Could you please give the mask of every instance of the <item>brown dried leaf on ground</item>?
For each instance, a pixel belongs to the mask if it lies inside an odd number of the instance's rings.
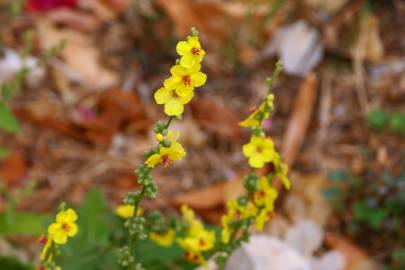
[[[182,36],[189,35],[191,27],[196,27],[203,34],[201,38],[205,39],[208,43],[219,45],[224,43],[227,39],[229,33],[226,26],[231,24],[218,3],[212,2],[205,2],[207,3],[187,0],[173,0],[169,1],[159,0],[156,2],[163,8],[174,23],[174,25],[177,35]]]
[[[87,134],[90,138],[98,134],[108,134],[109,137],[121,130],[127,129],[132,133],[146,132],[149,128],[151,123],[145,112],[145,109],[138,96],[133,92],[124,91],[119,89],[113,89],[105,92],[100,96],[93,116],[87,117],[77,117],[75,123],[81,127],[87,129]]]
[[[193,191],[176,196],[171,202],[174,206],[179,207],[184,204],[188,205],[192,208],[203,218],[211,222],[215,223],[219,223],[221,214],[224,212],[226,202],[231,198],[236,198],[244,193],[245,191],[242,184],[242,178],[244,174],[240,173],[236,178],[229,181],[223,182],[209,186],[200,190]]]
[[[20,185],[22,181],[27,175],[28,166],[28,162],[25,156],[21,152],[13,151],[2,163],[0,169],[0,177],[4,180],[6,185],[10,187],[16,185]]]
[[[377,265],[367,253],[359,247],[347,239],[342,236],[338,234],[332,233],[326,233],[326,242],[334,249],[340,252],[344,256],[346,264],[345,270],[376,270],[381,269]]]
[[[38,36],[41,43],[40,45],[43,50],[48,50],[60,44],[62,41],[66,41],[66,46],[60,54],[66,64],[65,68],[70,71],[66,73],[70,75],[72,80],[76,80],[84,85],[84,87],[92,89],[107,88],[116,85],[118,81],[118,77],[115,72],[104,67],[101,64],[102,58],[100,52],[91,36],[69,29],[58,29],[48,19],[38,19],[37,26]]]
[[[196,122],[208,131],[220,136],[221,136],[234,142],[240,142],[242,139],[242,132],[240,126],[237,124],[239,120],[235,113],[229,109],[226,105],[222,100],[218,98],[216,99],[205,97],[204,98],[200,97],[190,104],[192,115]]]
[[[101,25],[101,21],[96,17],[90,14],[70,9],[61,8],[59,9],[52,10],[46,13],[46,15],[50,22],[55,24],[64,25],[80,31],[92,32],[98,29]]]

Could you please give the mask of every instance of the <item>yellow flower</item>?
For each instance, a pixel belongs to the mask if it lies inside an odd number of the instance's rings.
[[[125,219],[132,217],[135,209],[134,205],[126,204],[121,204],[123,205],[119,205],[115,210],[116,215],[117,215],[122,218]],[[138,216],[141,215],[142,211],[142,209],[140,208],[136,211],[138,212],[137,214]]]
[[[271,139],[256,136],[252,136],[249,143],[243,146],[243,151],[244,155],[248,158],[249,165],[254,168],[261,168],[268,162],[272,161],[275,156],[275,151],[273,143]]]
[[[181,160],[186,154],[185,150],[184,149],[181,144],[175,141],[171,141],[170,147],[160,147],[159,152],[152,155],[145,161],[148,167],[153,168],[158,164],[162,163],[164,167],[168,167],[171,163],[173,161]]]
[[[267,222],[268,221],[274,216],[273,210],[263,209],[256,218],[256,228],[258,231],[262,231],[264,227],[264,226]]]
[[[208,76],[200,71],[202,65],[196,64],[189,68],[185,68],[179,65],[173,66],[170,71],[172,75],[170,78],[164,81],[164,87],[171,90],[174,89],[177,95],[183,97],[188,97],[195,87],[199,87],[205,84],[207,77]]]
[[[291,185],[290,181],[287,176],[288,168],[286,164],[282,163],[281,163],[279,167],[280,168],[278,174],[279,177],[283,184],[286,189],[290,189]]]
[[[188,37],[187,41],[181,41],[177,43],[176,49],[177,53],[181,56],[180,63],[180,65],[186,68],[190,68],[196,64],[201,62],[205,54],[205,52],[201,47],[198,36],[190,36],[192,37]]]
[[[244,127],[248,127],[255,128],[260,127],[261,123],[262,122],[258,120],[258,114],[260,113],[264,114],[263,120],[264,119],[270,116],[270,112],[266,110],[265,104],[266,100],[259,105],[259,108],[254,111],[244,120],[240,122],[239,123],[240,126]],[[274,106],[273,102],[274,100],[274,96],[273,94],[269,94],[267,98],[267,101],[268,107],[272,109]]]
[[[51,239],[57,244],[61,245],[67,242],[68,237],[72,237],[76,235],[78,231],[78,227],[75,221],[77,220],[77,216],[76,212],[72,209],[67,209],[67,210],[59,212],[56,217],[56,222],[52,224],[48,227],[48,233]]]
[[[267,178],[265,177],[261,177],[257,183],[257,185],[258,191],[257,191],[253,194],[253,198],[254,202],[257,206],[265,206],[266,208],[267,209],[272,210],[274,207],[274,202],[278,195],[277,191],[272,187],[271,187]]]
[[[201,253],[202,252],[210,250],[214,247],[215,239],[215,232],[213,231],[206,230],[201,222],[196,219],[193,210],[184,205],[183,205],[181,209],[183,218],[187,223],[189,227],[186,236],[183,238],[179,238],[178,242],[181,248],[186,251],[185,257],[188,260],[195,263],[205,263],[205,260]]]
[[[149,238],[156,243],[162,246],[168,247],[172,245],[174,240],[175,232],[173,229],[168,229],[164,234],[160,234],[156,233],[153,232],[149,234]]]
[[[222,230],[221,233],[221,240],[224,244],[228,244],[230,240],[230,238],[232,231],[229,225],[230,223],[230,219],[228,215],[223,215],[221,219]]]
[[[164,104],[164,111],[167,115],[172,116],[176,116],[181,115],[184,111],[184,104],[187,104],[191,100],[194,95],[193,91],[183,92],[181,96],[178,93],[175,88],[169,89],[165,87],[162,87],[156,91],[154,95],[155,100],[157,104]]]
[[[44,260],[48,251],[52,244],[52,239],[44,237],[45,243],[44,247],[41,253],[40,258],[42,260]]]
[[[155,137],[156,137],[156,140],[160,142],[164,140],[164,135],[160,133],[157,133]]]

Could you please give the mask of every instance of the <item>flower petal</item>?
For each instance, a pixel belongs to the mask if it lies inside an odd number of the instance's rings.
[[[170,100],[171,96],[171,90],[166,89],[165,87],[162,87],[156,91],[154,95],[155,100],[157,104],[164,104],[168,102]]]
[[[167,115],[171,116],[175,116],[180,115],[182,114],[184,110],[184,106],[179,98],[171,98],[165,105],[164,110]]]
[[[201,72],[196,72],[198,73],[195,73],[190,76],[191,82],[194,87],[199,87],[205,84],[205,83],[207,79],[207,75]]]
[[[185,55],[189,54],[191,49],[191,47],[189,45],[187,41],[181,41],[177,43],[176,50],[178,54],[182,56]]]

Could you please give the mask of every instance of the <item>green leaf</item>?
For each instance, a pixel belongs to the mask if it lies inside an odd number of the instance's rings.
[[[17,258],[11,257],[0,257],[0,269],[9,270],[33,270],[34,268],[30,266],[26,265],[25,265],[18,260]]]
[[[394,251],[392,255],[393,260],[399,265],[401,266],[405,266],[405,248],[400,248],[402,249],[398,249],[394,250]]]
[[[164,247],[160,246],[149,240],[146,240],[139,242],[137,253],[143,255],[138,257],[140,258],[141,262],[146,269],[151,270],[161,270],[182,269],[186,270],[195,268],[195,265],[189,264],[183,260],[183,252],[178,245],[173,245],[169,247]]]
[[[354,220],[357,221],[364,221],[374,229],[378,229],[379,227],[381,222],[387,217],[388,213],[385,209],[373,207],[369,207],[365,201],[359,201],[361,202],[356,202],[354,205]]]
[[[339,200],[341,196],[341,192],[339,188],[335,187],[330,187],[332,188],[327,188],[322,190],[322,194],[329,200],[333,201],[335,200]]]
[[[380,131],[388,124],[389,118],[389,114],[383,110],[377,109],[378,110],[371,111],[367,116],[367,121],[370,128],[376,129]]]
[[[10,133],[16,134],[20,129],[20,126],[18,122],[12,113],[9,109],[4,102],[0,102],[0,129],[2,129]]]
[[[350,178],[350,173],[346,170],[335,170],[328,173],[328,179],[335,182],[341,182]]]
[[[46,227],[45,227],[48,216],[31,213],[15,213],[10,211],[6,211],[0,214],[0,234],[13,235],[30,235],[37,236],[44,232]]]
[[[0,146],[0,160],[3,159],[4,159],[8,156],[10,152],[9,149],[2,146]]]
[[[395,113],[390,117],[389,124],[390,129],[394,132],[401,135],[405,135],[405,114],[397,113]]]
[[[122,226],[122,222],[118,223],[115,217],[108,207],[106,200],[102,193],[99,189],[92,189],[86,196],[81,206],[78,210],[78,222],[79,231],[77,235],[69,241],[69,244],[63,247],[63,257],[62,269],[67,270],[79,270],[86,269],[91,270],[106,269],[104,270],[118,269],[115,252],[112,252],[115,248],[113,243],[114,239],[113,233],[119,232]]]

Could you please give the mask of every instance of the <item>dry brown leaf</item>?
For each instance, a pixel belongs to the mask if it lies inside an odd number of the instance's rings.
[[[193,117],[202,127],[211,132],[231,140],[235,142],[240,142],[242,139],[242,132],[240,126],[237,124],[239,120],[235,113],[230,110],[225,104],[222,100],[215,99],[209,98],[201,98],[201,97],[196,100],[190,104],[191,111]]]
[[[109,134],[109,138],[118,131],[124,128],[128,128],[132,133],[146,132],[149,128],[151,123],[145,112],[145,109],[138,96],[133,92],[124,91],[119,89],[114,89],[104,92],[101,96],[97,105],[97,114],[89,119],[78,118],[75,122],[76,124],[87,129],[89,134],[98,134],[100,133]]]
[[[7,186],[13,186],[21,184],[21,181],[27,176],[27,172],[28,166],[27,161],[24,155],[18,152],[12,152],[2,163],[0,171],[0,174],[2,178],[5,182]]]
[[[47,50],[60,44],[60,42],[65,41],[66,42],[66,46],[60,54],[69,69],[74,75],[72,79],[82,82],[84,86],[92,89],[105,88],[113,86],[118,82],[118,77],[116,73],[102,66],[101,63],[102,58],[100,52],[97,48],[95,41],[88,35],[69,29],[57,29],[50,21],[45,18],[38,20],[37,26],[38,34],[42,49]]]
[[[51,23],[65,25],[74,29],[87,32],[92,32],[99,28],[102,22],[97,18],[90,14],[81,12],[75,10],[63,8],[58,8],[60,9],[51,10],[46,13],[46,17],[48,18]]]
[[[340,235],[333,233],[327,233],[325,237],[327,243],[334,249],[340,252],[344,256],[346,264],[345,270],[375,270],[380,269],[374,261],[369,256],[366,252],[347,239]]]
[[[229,18],[225,16],[224,12],[218,3],[212,2],[202,2],[186,0],[173,0],[169,1],[163,0],[158,0],[157,3],[163,8],[174,23],[175,28],[177,35],[182,36],[189,35],[191,27],[196,27],[202,34],[203,32],[202,38],[212,43],[217,43],[217,45],[223,44],[227,39],[229,34],[226,26],[230,24]]]
[[[225,199],[226,195],[227,186],[228,182],[221,182],[221,183],[210,186],[200,190],[193,191],[177,196],[173,199],[173,205],[179,206],[185,204],[196,210],[211,210],[216,208],[222,205]]]

